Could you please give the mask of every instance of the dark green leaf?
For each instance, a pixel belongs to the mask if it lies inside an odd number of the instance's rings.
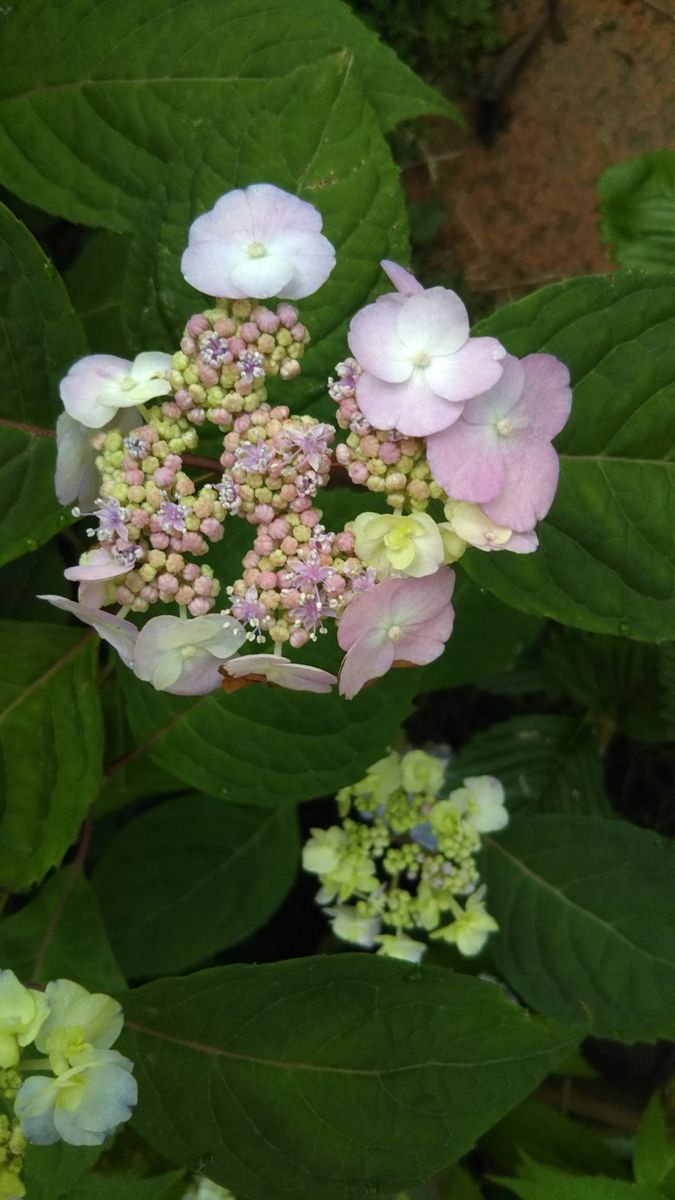
[[[70,978],[92,991],[115,992],[124,988],[125,981],[111,950],[96,899],[78,864],[73,864],[51,876],[36,897],[23,908],[0,922],[0,961],[4,968],[10,968],[21,978],[42,986],[56,977]]]
[[[627,267],[675,267],[675,152],[666,149],[643,155],[608,168],[599,179],[598,187],[601,215],[601,228],[604,238],[613,245],[615,261]]]
[[[556,442],[562,462],[560,483],[553,509],[539,528],[541,547],[536,554],[524,556],[471,552],[463,560],[473,577],[505,601],[525,611],[555,618],[566,625],[648,641],[671,641],[675,634],[675,555],[671,533],[675,520],[675,293],[670,274],[622,272],[610,277],[582,278],[554,285],[499,311],[480,326],[480,331],[497,336],[512,353],[522,356],[535,351],[549,351],[568,364],[575,387],[571,420]]]
[[[410,710],[411,689],[424,684],[422,672],[400,671],[369,688],[347,703],[336,694],[316,695],[255,685],[226,696],[220,693],[186,699],[155,691],[126,671],[121,678],[137,743],[135,757],[123,759],[122,769],[128,770],[132,763],[145,757],[190,787],[240,803],[272,805],[288,804],[329,793],[363,776],[366,768],[384,752]],[[118,767],[114,762],[108,770],[113,781]]]
[[[609,722],[630,737],[649,742],[675,739],[675,713],[669,712],[669,670],[674,645],[654,646],[567,630],[555,630],[546,643],[545,661],[553,681],[581,706]]]
[[[68,613],[47,604],[38,598],[40,594],[53,594],[63,590],[63,572],[65,564],[55,541],[52,541],[0,568],[0,612],[2,619],[37,621],[52,624],[66,624],[69,620]]]
[[[492,773],[504,784],[508,809],[519,814],[542,812],[573,813],[591,815],[608,815],[611,811],[604,789],[602,762],[598,747],[587,724],[578,718],[551,714],[531,714],[502,722],[474,735],[450,762],[451,784],[458,787],[464,777]]]
[[[258,966],[237,965],[150,984],[124,997],[127,1026],[121,1045],[136,1064],[140,1098],[135,1124],[151,1145],[193,1169],[200,1160],[211,1178],[252,1200],[289,1200],[310,1194],[313,1200],[349,1200],[408,1187],[459,1158],[485,1129],[527,1094],[568,1048],[573,1036],[530,1018],[493,985],[437,968],[413,969],[408,965],[354,953]]]
[[[546,1104],[532,1100],[528,1100],[508,1114],[484,1136],[483,1146],[500,1171],[517,1173],[523,1156],[568,1171],[624,1178],[629,1174],[626,1164],[609,1148],[597,1133]]]
[[[130,341],[123,322],[122,312],[125,296],[125,279],[131,251],[130,239],[118,234],[101,232],[92,234],[64,279],[74,307],[84,327],[92,352],[114,354],[127,358],[130,352]]]
[[[658,1186],[666,1197],[675,1196],[675,1143],[666,1121],[666,1116],[660,1095],[656,1093],[651,1099],[643,1115],[635,1140],[633,1158],[633,1170],[638,1183]]]
[[[564,1200],[663,1200],[658,1189],[619,1180],[605,1178],[597,1175],[587,1176],[568,1174],[537,1163],[528,1163],[523,1169],[523,1177],[517,1180],[500,1178],[496,1180],[522,1200]]]
[[[672,903],[674,845],[658,835],[623,822],[584,817],[546,815],[515,822],[498,838],[487,838],[485,874],[488,884],[490,909],[501,927],[492,945],[496,964],[514,990],[531,1006],[563,1022],[583,1026],[598,1036],[629,1041],[674,1037],[675,1019],[671,998],[675,980],[675,920]]]
[[[0,622],[0,795],[0,887],[14,891],[28,886],[41,878],[51,866],[60,863],[69,845],[74,841],[85,814],[97,796],[101,777],[102,735],[97,683],[97,641],[91,633],[41,623]]]
[[[59,1142],[51,1146],[28,1145],[25,1157],[23,1174],[27,1192],[27,1200],[72,1200],[73,1194],[72,1190],[95,1164],[103,1152],[104,1147],[76,1147]]]
[[[179,972],[246,938],[272,915],[283,899],[297,871],[299,845],[295,812],[287,807],[261,809],[236,807],[213,797],[189,795],[164,802],[128,824],[109,847],[96,870],[93,882],[118,959],[128,975],[135,977]]]
[[[86,352],[84,334],[58,274],[27,230],[4,206],[0,205],[0,367],[3,383],[0,401],[0,565],[47,541],[68,519],[54,493],[55,446],[54,427],[60,408],[56,386],[72,361]]]
[[[186,1182],[183,1172],[175,1171],[164,1175],[140,1179],[131,1179],[126,1176],[106,1176],[100,1173],[94,1172],[80,1178],[73,1193],[68,1192],[67,1196],[59,1196],[57,1200],[181,1200],[185,1193]]]

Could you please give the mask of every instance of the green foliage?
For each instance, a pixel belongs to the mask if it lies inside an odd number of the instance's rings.
[[[208,796],[187,796],[164,802],[128,824],[108,848],[95,873],[93,882],[119,962],[129,976],[152,976],[182,971],[247,937],[278,909],[296,873],[299,849],[296,817],[292,808],[242,808]]]
[[[103,1147],[76,1147],[60,1143],[47,1147],[28,1146],[25,1161],[24,1175],[29,1200],[71,1200],[73,1189],[78,1187],[101,1156]]]
[[[491,1161],[503,1172],[517,1173],[523,1159],[533,1159],[542,1164],[581,1174],[599,1174],[626,1179],[628,1167],[597,1133],[550,1106],[535,1100],[527,1100],[504,1117],[485,1137],[483,1143]]]
[[[557,440],[561,469],[560,484],[552,510],[539,528],[541,546],[537,554],[522,556],[473,552],[463,560],[474,579],[513,606],[575,627],[653,642],[671,640],[675,623],[675,561],[670,531],[675,520],[674,474],[675,412],[671,397],[675,372],[675,298],[671,275],[639,272],[579,279],[553,285],[501,310],[479,326],[479,332],[497,336],[510,352],[521,356],[538,350],[556,354],[569,367],[575,391],[571,420]]]
[[[593,817],[541,815],[517,821],[497,838],[489,838],[484,871],[489,887],[490,909],[501,927],[493,945],[496,964],[514,990],[531,1006],[566,1024],[575,1024],[601,1037],[638,1041],[672,1037],[675,1030],[675,1014],[663,1001],[675,985],[675,924],[672,913],[673,844],[657,835],[617,820],[610,822]]]
[[[636,1181],[640,1184],[657,1186],[665,1198],[675,1197],[675,1141],[669,1128],[661,1097],[656,1093],[651,1099],[643,1115],[635,1140],[633,1158],[633,1169]]]
[[[96,640],[90,632],[36,623],[0,622],[0,778],[3,801],[0,813],[0,888],[19,890],[39,880],[51,866],[58,864],[77,833],[84,816],[97,796],[101,778],[102,736],[96,672]]]
[[[110,947],[96,899],[78,864],[73,864],[51,876],[37,895],[19,911],[5,918],[0,925],[0,960],[4,968],[11,968],[18,977],[42,986],[54,978],[64,977],[76,979],[83,986],[94,991],[115,992],[125,988],[125,981]]]
[[[501,722],[473,736],[462,748],[450,765],[452,783],[458,784],[467,776],[489,774],[497,776],[505,787],[507,804],[510,812],[522,815],[540,812],[550,812],[604,816],[612,813],[604,789],[602,762],[597,744],[587,723],[578,717],[535,713]]]
[[[488,1126],[523,1097],[570,1047],[575,1035],[530,1019],[492,985],[436,968],[421,969],[361,955],[341,955],[325,958],[302,959],[261,967],[237,965],[150,984],[125,996],[128,1027],[121,1044],[137,1064],[141,1099],[134,1124],[153,1147],[190,1167],[207,1155],[209,1176],[250,1200],[285,1200],[312,1191],[312,1200],[341,1200],[410,1186],[459,1157]]]
[[[605,239],[612,244],[615,260],[625,267],[670,268],[675,267],[675,152],[669,148],[643,155],[609,167],[600,178],[598,185],[601,219],[601,230]]]
[[[675,714],[672,710],[672,694],[671,665],[674,647],[672,643],[655,646],[557,628],[546,643],[546,665],[552,680],[578,704],[634,739],[650,742],[675,739]]]
[[[55,450],[52,433],[60,408],[56,385],[72,361],[87,351],[84,335],[61,279],[27,230],[4,206],[0,205],[0,367],[3,383],[0,401],[0,564],[7,562],[47,541],[67,520],[54,494],[52,482],[55,463]]]
[[[522,1169],[522,1177],[516,1180],[501,1178],[497,1181],[522,1200],[550,1200],[554,1195],[556,1200],[662,1200],[662,1194],[655,1188],[614,1179],[609,1179],[594,1175],[572,1175],[532,1162],[527,1162]]]

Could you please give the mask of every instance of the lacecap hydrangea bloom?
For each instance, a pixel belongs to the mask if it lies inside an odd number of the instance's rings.
[[[446,287],[424,288],[404,267],[386,260],[381,264],[394,289],[354,314],[348,334],[349,352],[327,383],[336,422],[321,421],[269,398],[269,382],[287,385],[297,378],[310,336],[295,304],[324,286],[336,263],[317,207],[266,182],[228,192],[193,222],[181,264],[186,280],[216,299],[189,319],[173,356],[147,350],[132,360],[96,354],[75,362],[60,385],[65,410],[57,424],[56,491],[62,503],[79,502],[72,514],[88,519],[89,547],[65,573],[78,597],[43,596],[94,628],[139,678],[158,690],[186,696],[259,685],[324,694],[337,686],[347,700],[395,666],[425,665],[442,654],[453,627],[453,569],[466,551],[532,553],[538,546],[536,526],[553,502],[559,463],[551,442],[568,417],[571,399],[567,369],[549,354],[517,360],[493,337],[473,337],[463,302]],[[346,472],[351,486],[364,490],[362,511],[340,529],[326,527],[320,496],[337,472]],[[234,578],[220,578],[208,558],[213,547],[230,535],[235,519],[250,525],[250,542]],[[303,647],[332,632],[345,658],[336,674],[302,662]],[[200,435],[221,437],[219,460],[199,456]]]
[[[499,927],[485,907],[485,886],[480,884],[476,859],[483,834],[501,829],[509,822],[501,783],[492,776],[469,777],[444,796],[447,758],[414,749],[402,755],[392,752],[370,768],[364,779],[337,794],[341,822],[326,829],[313,829],[303,849],[303,869],[318,876],[321,886],[316,898],[329,918],[333,933],[345,943],[418,964],[425,954],[428,938],[454,945],[463,956],[480,954],[490,933]]]

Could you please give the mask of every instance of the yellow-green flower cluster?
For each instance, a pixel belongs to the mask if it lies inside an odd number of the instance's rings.
[[[481,846],[481,834],[504,827],[508,821],[502,785],[492,776],[470,777],[444,797],[446,759],[420,750],[412,750],[402,755],[393,752],[373,765],[361,781],[337,793],[341,823],[326,829],[313,829],[303,851],[303,867],[318,876],[321,884],[317,899],[331,919],[332,931],[344,941],[367,948],[378,946],[380,955],[420,962],[427,944],[410,935],[422,933],[455,945],[463,955],[476,955],[497,925],[486,910],[475,857]]]
[[[133,1063],[111,1048],[122,1030],[123,1017],[120,1005],[108,995],[92,994],[73,981],[61,979],[49,983],[44,992],[23,985],[11,970],[0,970],[0,1092],[13,1111],[0,1117],[0,1200],[25,1196],[25,1187],[20,1177],[26,1142],[47,1146],[61,1140],[72,1145],[100,1145],[121,1122],[128,1119],[136,1101],[136,1084],[132,1074]],[[23,1052],[31,1046],[41,1057],[26,1057]]]

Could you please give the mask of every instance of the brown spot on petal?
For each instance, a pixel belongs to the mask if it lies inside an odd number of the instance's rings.
[[[252,684],[261,683],[268,685],[267,686],[276,688],[280,685],[275,684],[268,680],[266,676],[252,673],[242,676],[230,676],[222,665],[218,669],[223,678],[222,687],[226,694],[233,693]]]
[[[395,660],[392,665],[392,667],[397,668],[413,668],[419,665],[411,661],[403,660]]]

